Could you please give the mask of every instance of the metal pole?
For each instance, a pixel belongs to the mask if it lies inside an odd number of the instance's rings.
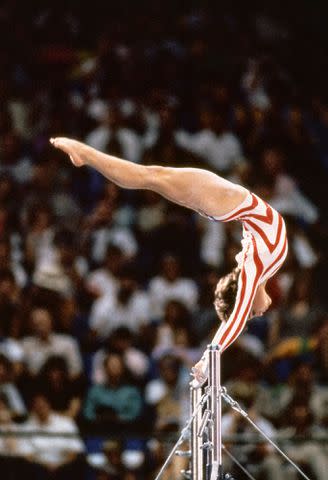
[[[222,444],[221,417],[222,413],[221,394],[221,367],[219,346],[215,345],[208,345],[209,357],[208,391],[209,395],[208,400],[208,408],[212,413],[210,433],[210,437],[211,447],[209,453],[209,461],[207,467],[207,476],[208,480],[223,480]]]
[[[179,438],[169,454],[169,455],[161,468],[155,478],[155,480],[159,480],[161,477],[165,469],[170,462],[173,456],[178,448],[188,436],[190,428],[199,409],[201,409],[207,400],[207,394],[203,394],[200,398],[199,402],[196,404],[195,409],[187,422],[185,427],[182,430]]]
[[[197,412],[192,423],[191,430],[191,475],[192,480],[199,480],[203,478],[204,470],[204,464],[203,457],[204,455],[202,447],[202,436],[199,436],[199,430],[202,420],[202,408],[196,409],[196,406],[199,405],[202,397],[202,387],[194,388],[192,385],[190,388],[190,415],[192,415],[192,412]]]

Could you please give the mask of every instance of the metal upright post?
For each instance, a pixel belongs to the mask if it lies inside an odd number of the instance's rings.
[[[203,459],[204,453],[202,447],[203,442],[202,437],[198,435],[199,428],[202,420],[202,409],[199,407],[192,423],[191,430],[191,476],[192,480],[202,480],[204,473],[204,463]],[[200,386],[195,388],[191,384],[190,391],[190,406],[191,414],[196,411],[196,406],[200,403],[202,396],[202,389]]]
[[[208,349],[209,353],[208,395],[208,409],[212,412],[210,434],[211,447],[209,453],[209,461],[207,467],[207,480],[223,480],[224,476],[223,472],[222,449],[221,414],[222,416],[221,393],[221,356],[218,345],[209,345]]]

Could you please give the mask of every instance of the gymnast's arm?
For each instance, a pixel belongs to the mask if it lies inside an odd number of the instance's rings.
[[[229,318],[226,322],[222,322],[215,335],[211,343],[220,347],[221,353],[232,344],[242,333],[250,316],[252,309],[255,295],[258,289],[263,267],[261,263],[256,261],[256,253],[253,245],[245,254],[238,282],[238,288],[234,308]],[[208,359],[208,351],[206,350],[201,360],[193,367],[192,371],[196,381],[202,384],[207,379]]]
[[[98,151],[80,142],[66,138],[59,137],[50,140],[53,145],[68,154],[72,162],[76,166],[88,165],[94,168],[111,181],[121,187],[129,189],[145,189],[154,191],[173,202],[191,209],[202,212],[210,216],[219,216],[227,213],[239,205],[246,198],[247,190],[241,186],[233,183],[209,171],[195,168],[177,168],[139,165]]]

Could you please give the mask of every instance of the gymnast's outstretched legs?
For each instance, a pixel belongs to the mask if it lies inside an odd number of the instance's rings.
[[[94,168],[115,184],[128,189],[146,189],[154,191],[173,202],[199,212],[212,216],[220,216],[229,212],[240,204],[247,197],[247,191],[244,187],[235,184],[207,170],[192,168],[177,168],[139,165],[98,151],[78,141],[62,137],[51,139],[53,145],[68,154],[72,162],[76,166],[88,165]]]

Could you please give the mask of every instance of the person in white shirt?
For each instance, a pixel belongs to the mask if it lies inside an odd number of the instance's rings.
[[[298,217],[309,224],[313,224],[317,222],[319,218],[319,210],[300,190],[296,182],[285,170],[285,160],[283,152],[278,149],[272,148],[268,148],[262,153],[261,164],[263,170],[263,174],[270,180],[272,185],[271,190],[270,204],[276,209],[283,214]]]
[[[21,416],[26,415],[26,409],[22,398],[17,388],[14,383],[10,380],[11,374],[12,366],[10,361],[6,357],[0,353],[0,395],[5,398],[12,417]]]
[[[118,273],[124,259],[124,255],[121,249],[117,246],[113,245],[109,245],[106,254],[105,259],[101,267],[89,273],[86,279],[86,288],[95,298],[106,296],[104,295],[113,296],[117,293],[119,282]]]
[[[117,109],[111,108],[106,113],[100,125],[97,127],[87,135],[85,141],[95,148],[104,151],[106,150],[109,144],[113,143],[117,144],[117,148],[120,150],[120,154],[131,161],[138,163],[140,162],[143,151],[142,143],[138,135],[132,130],[123,126],[120,113]]]
[[[183,303],[188,309],[193,310],[197,303],[198,297],[198,292],[196,284],[193,280],[180,276],[180,264],[177,258],[169,254],[167,254],[162,260],[162,268],[160,274],[152,279],[149,284],[149,291],[153,317],[158,318],[163,317],[165,306],[169,300],[177,300]]]
[[[52,411],[49,403],[45,397],[40,394],[36,394],[33,399],[32,406],[32,413],[24,428],[32,433],[29,441],[31,452],[30,459],[39,467],[47,472],[51,472],[56,473],[63,469],[70,469],[72,474],[78,474],[79,470],[78,459],[79,455],[84,453],[84,446],[79,436],[78,430],[73,420],[67,416],[56,414]],[[33,432],[38,432],[51,435],[39,435]]]
[[[243,155],[242,148],[240,142],[236,136],[225,128],[224,119],[219,115],[205,108],[201,113],[200,117],[202,129],[194,134],[190,134],[184,131],[177,132],[175,137],[178,145],[188,151],[203,158],[207,162],[209,166],[222,173],[229,173],[237,164],[241,163]]]
[[[115,328],[123,326],[127,327],[134,332],[138,332],[141,326],[149,323],[151,316],[150,302],[148,294],[138,289],[138,286],[133,274],[127,266],[120,273],[120,278],[119,287],[116,295],[105,295],[94,302],[91,312],[89,325],[92,333],[99,339],[106,339]]]
[[[15,259],[15,254],[11,239],[7,237],[2,237],[0,240],[0,270],[10,270],[14,277],[14,281],[18,287],[22,288],[26,286],[27,282],[27,275],[23,267],[17,259]],[[16,288],[12,288],[12,292],[14,292]]]
[[[17,459],[29,459],[32,454],[32,447],[27,437],[21,436],[20,437],[19,432],[25,431],[25,427],[17,424],[13,422],[11,409],[8,400],[0,394],[0,431],[2,434],[0,437],[0,470],[3,477],[2,478],[21,478],[15,476],[16,470],[20,470],[21,466]],[[7,463],[6,460],[12,457],[15,457],[15,462]],[[6,477],[6,464],[7,464],[10,475]],[[18,431],[18,435],[16,436],[12,434]],[[6,435],[7,432],[11,435]]]
[[[129,228],[117,225],[114,218],[115,212],[112,206],[105,199],[101,199],[98,203],[89,217],[87,217],[85,224],[85,232],[90,240],[91,246],[91,256],[93,261],[98,264],[104,261],[108,245],[114,245],[118,247],[123,251],[124,255],[130,258],[134,257],[137,253],[138,247],[135,237]]]
[[[52,318],[50,312],[45,308],[35,308],[31,313],[31,317],[32,335],[27,337],[22,340],[22,345],[24,353],[24,360],[27,366],[29,372],[33,375],[37,375],[48,358],[55,355],[63,357],[66,361],[68,366],[70,377],[74,378],[80,375],[82,370],[82,360],[76,340],[69,335],[53,333]]]

